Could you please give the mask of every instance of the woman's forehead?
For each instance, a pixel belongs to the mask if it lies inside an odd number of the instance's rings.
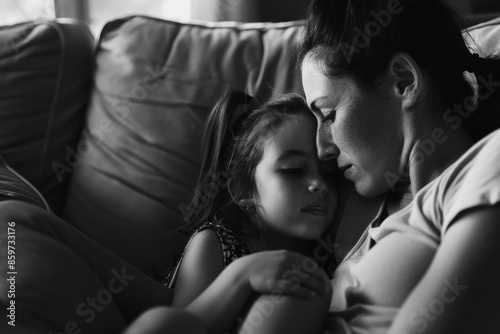
[[[350,93],[355,93],[357,89],[352,79],[346,78],[332,78],[325,75],[321,69],[316,65],[314,60],[310,61],[304,61],[302,67],[302,82],[307,102],[310,109],[314,110],[315,106],[321,103],[328,102],[328,104],[339,103]]]

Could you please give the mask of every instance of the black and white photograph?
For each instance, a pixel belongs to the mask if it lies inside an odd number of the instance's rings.
[[[0,308],[0,334],[500,334],[500,0],[0,0]]]

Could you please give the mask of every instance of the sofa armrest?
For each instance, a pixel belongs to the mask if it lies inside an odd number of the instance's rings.
[[[7,162],[11,166],[37,188],[45,197],[55,213],[60,214],[65,202],[68,177],[72,174],[61,172],[58,164],[64,163],[68,158],[68,147],[73,147],[78,139],[83,126],[84,114],[89,95],[92,71],[92,59],[93,37],[85,23],[69,19],[60,19],[52,21],[28,22],[0,27],[0,134],[0,152]]]

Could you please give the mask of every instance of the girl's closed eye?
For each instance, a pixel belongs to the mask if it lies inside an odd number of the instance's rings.
[[[281,168],[279,171],[284,174],[297,175],[299,175],[303,173],[304,171],[304,169],[299,167],[295,167],[291,168]]]

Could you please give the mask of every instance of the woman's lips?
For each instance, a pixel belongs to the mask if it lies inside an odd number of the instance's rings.
[[[343,172],[345,178],[348,179],[351,174],[350,171],[349,171],[352,166],[352,164],[347,165],[339,166],[339,170]]]

